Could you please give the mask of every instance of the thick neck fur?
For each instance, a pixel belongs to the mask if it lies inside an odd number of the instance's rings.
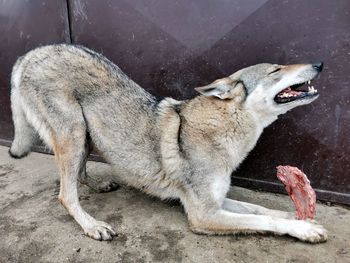
[[[254,114],[242,107],[240,103],[234,101],[222,100],[212,97],[198,96],[192,100],[185,102],[181,110],[182,120],[182,127],[181,135],[185,138],[189,137],[202,147],[203,152],[220,155],[231,169],[235,169],[253,148],[261,134],[264,126]],[[186,145],[186,140],[183,147],[191,149],[191,145]]]

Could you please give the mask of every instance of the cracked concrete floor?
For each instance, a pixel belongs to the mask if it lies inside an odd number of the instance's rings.
[[[0,236],[0,262],[157,262],[309,262],[350,262],[350,210],[340,206],[317,205],[317,220],[329,230],[329,239],[327,243],[315,245],[305,244],[287,236],[280,237],[256,235],[220,236],[206,236],[193,234],[189,229],[181,206],[175,202],[167,203],[145,195],[133,189],[121,188],[115,192],[105,193],[97,193],[85,186],[79,187],[82,206],[97,219],[105,221],[115,227],[120,236],[109,242],[95,241],[83,235],[80,228],[59,203],[57,199],[58,189],[58,172],[52,156],[34,153],[21,160],[14,160],[8,157],[6,147],[0,147]],[[252,202],[272,208],[293,211],[292,204],[287,196],[253,191],[237,187],[231,189],[229,195],[239,200]],[[88,162],[88,170],[92,174],[108,175],[108,168],[105,164]]]

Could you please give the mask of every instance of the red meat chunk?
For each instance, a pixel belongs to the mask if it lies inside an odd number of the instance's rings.
[[[316,198],[316,194],[312,187],[311,188],[310,182],[307,177],[302,171],[295,167],[289,166],[277,166],[277,176],[280,181],[284,184],[285,188],[294,204],[296,211],[296,218],[300,220],[305,219],[314,219],[315,213]]]

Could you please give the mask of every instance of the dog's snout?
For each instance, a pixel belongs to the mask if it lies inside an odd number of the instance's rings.
[[[323,68],[323,62],[315,62],[317,63],[313,63],[312,66],[312,67],[318,71],[319,72],[321,72]]]

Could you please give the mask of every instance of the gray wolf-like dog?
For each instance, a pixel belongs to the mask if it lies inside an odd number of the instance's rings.
[[[111,240],[116,233],[110,225],[92,217],[80,206],[77,189],[78,180],[103,192],[115,188],[113,182],[96,185],[96,181],[86,173],[86,162],[92,144],[111,166],[119,181],[162,199],[179,199],[185,209],[191,231],[201,234],[270,233],[280,235],[289,235],[304,241],[314,243],[326,241],[327,231],[315,221],[295,220],[291,213],[274,210],[255,205],[226,198],[230,183],[231,174],[245,158],[255,145],[264,128],[276,120],[278,116],[298,106],[309,104],[318,97],[318,91],[307,85],[322,71],[323,63],[287,65],[280,65],[264,63],[244,68],[227,77],[219,79],[208,85],[194,88],[200,94],[189,100],[179,101],[169,98],[158,100],[130,79],[114,64],[102,55],[82,46],[61,44],[40,47],[19,58],[13,68],[11,79],[11,102],[15,134],[9,153],[12,157],[19,158],[26,156],[39,138],[53,151],[60,173],[60,185],[59,200],[88,236],[97,240]]]

